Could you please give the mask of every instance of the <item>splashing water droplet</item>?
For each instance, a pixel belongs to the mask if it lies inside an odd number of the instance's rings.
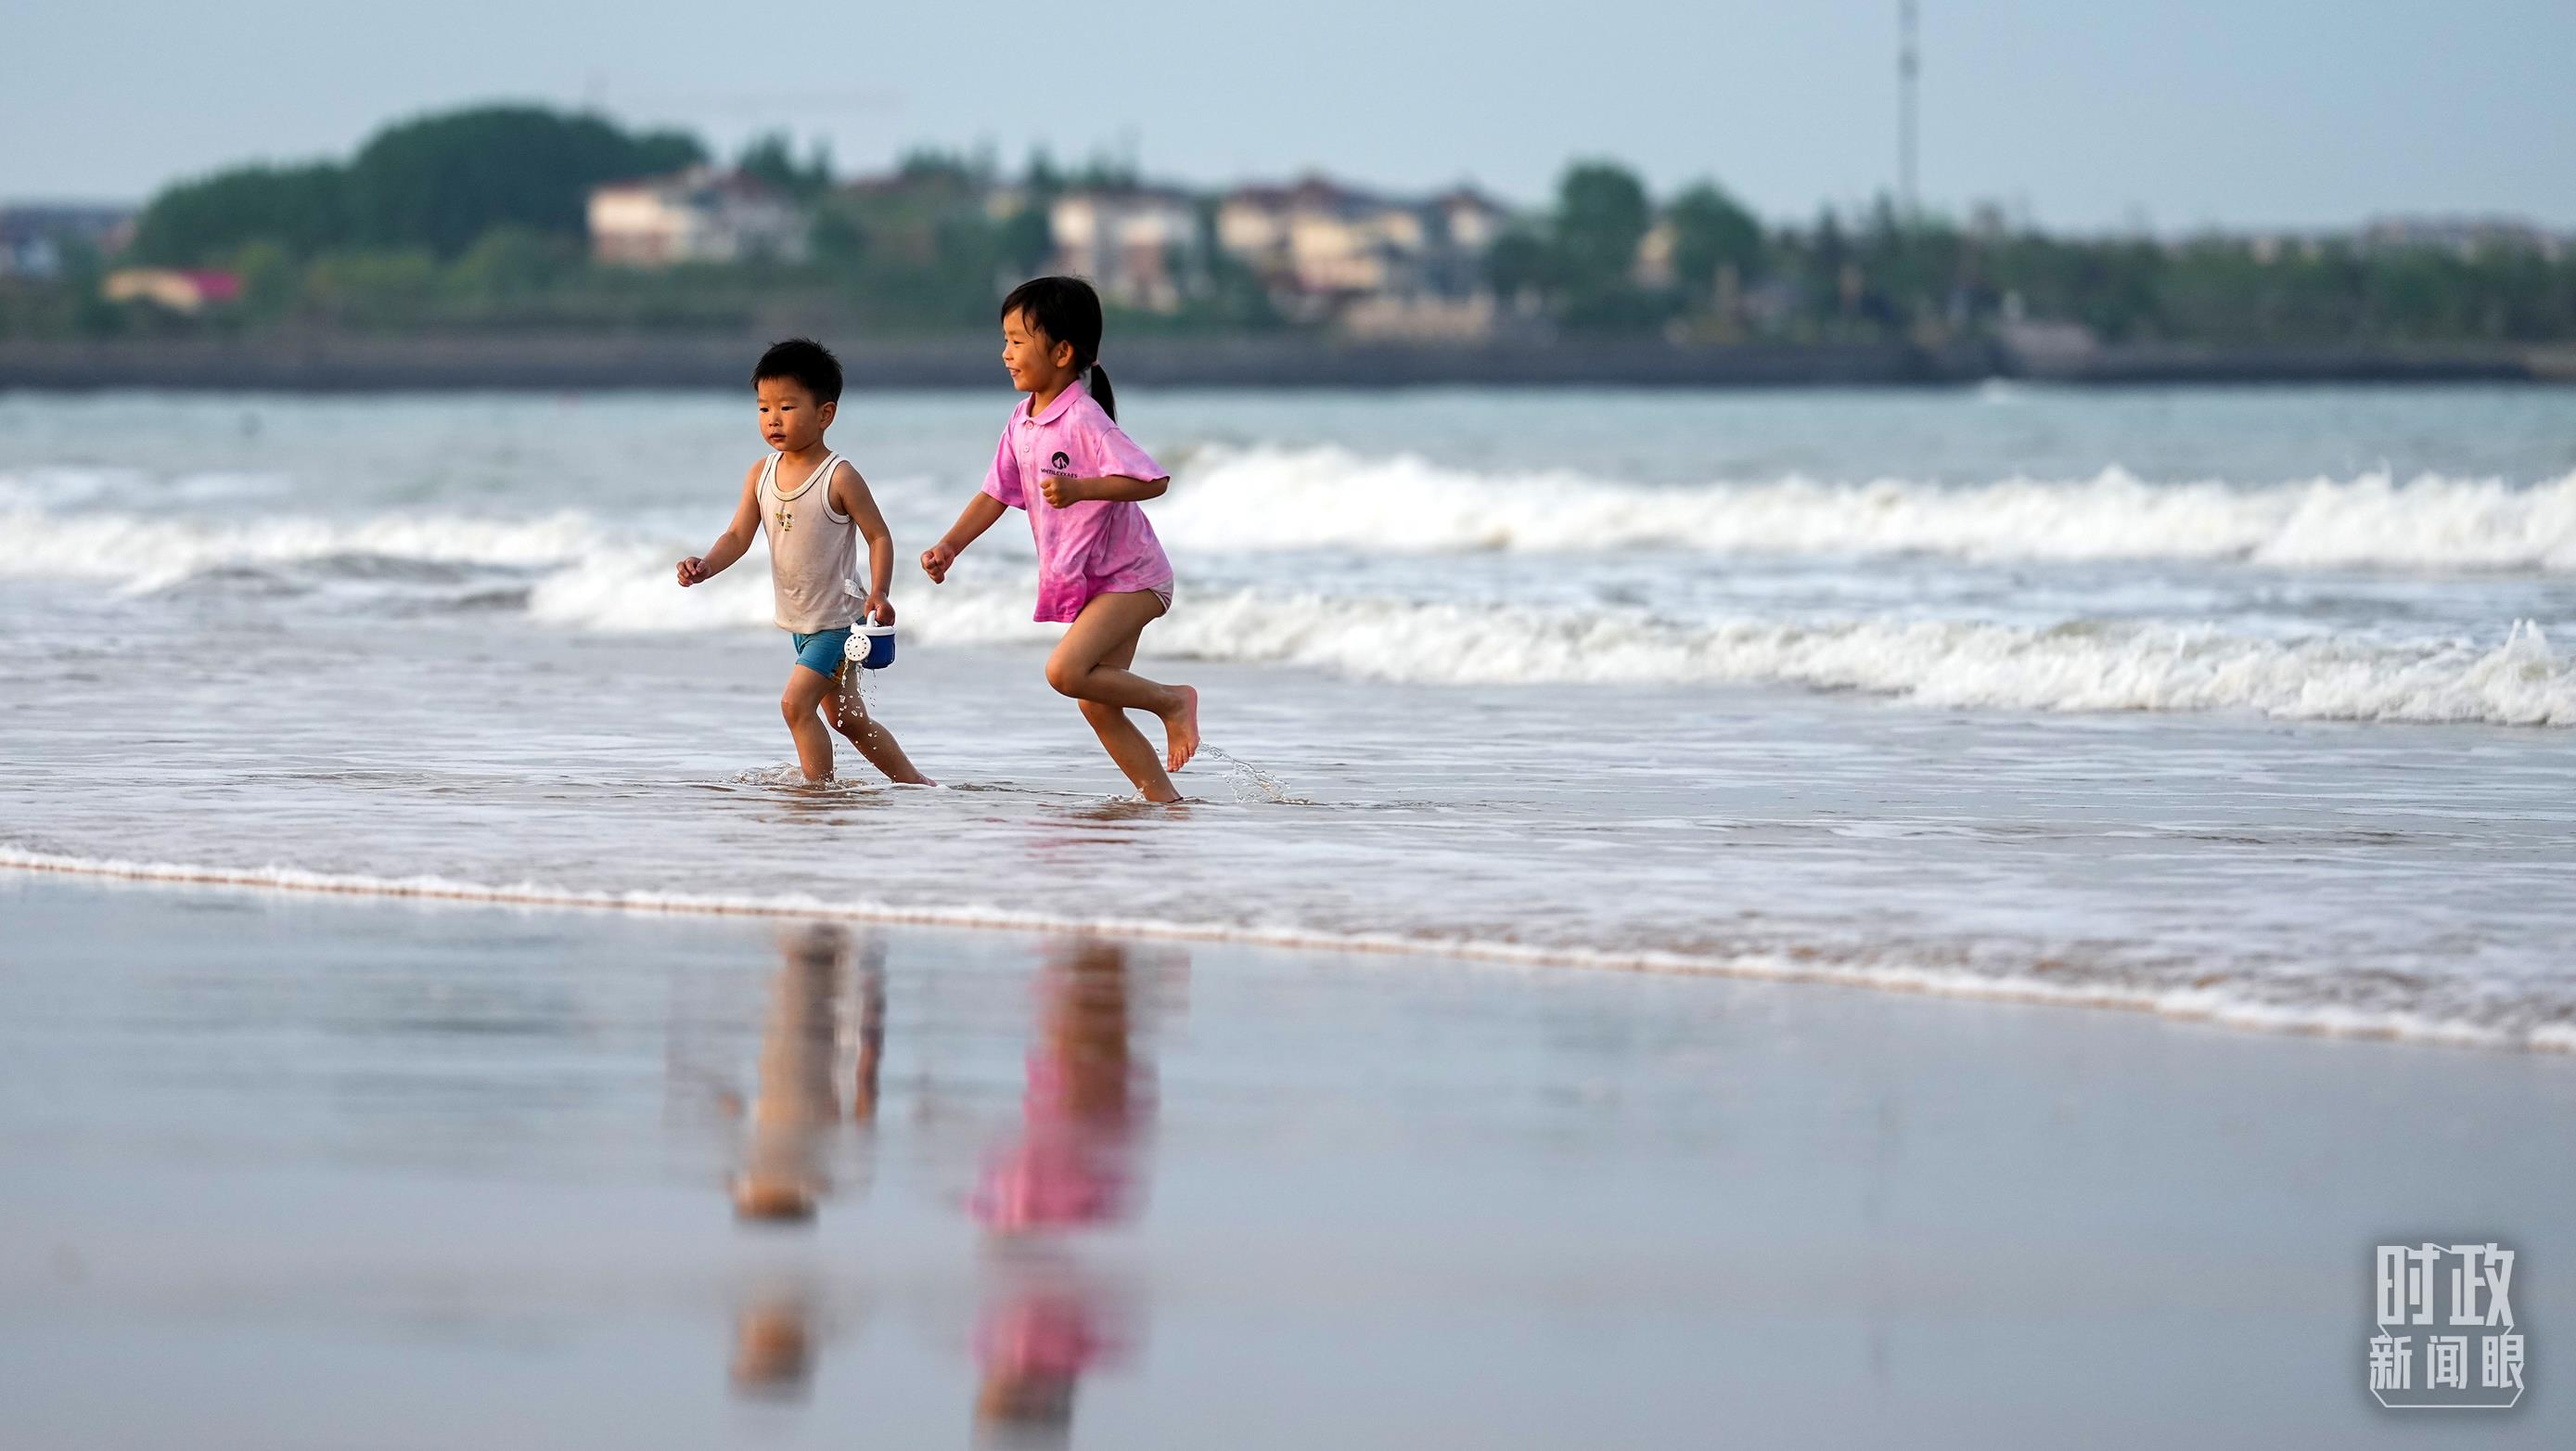
[[[1289,794],[1284,784],[1266,770],[1202,741],[1199,752],[1224,764],[1226,784],[1237,802],[1261,801],[1273,804],[1312,805],[1311,800]]]

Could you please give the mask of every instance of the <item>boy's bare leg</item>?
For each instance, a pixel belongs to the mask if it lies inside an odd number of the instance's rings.
[[[836,686],[823,702],[823,713],[869,762],[890,780],[903,784],[936,785],[913,765],[891,732],[868,716],[853,687],[845,690]]]
[[[1162,718],[1167,734],[1166,764],[1175,771],[1185,765],[1198,749],[1197,692],[1188,686],[1166,686],[1128,671],[1141,630],[1164,612],[1162,602],[1149,591],[1132,591],[1095,595],[1072,624],[1048,661],[1046,676],[1053,689],[1077,699],[1122,710],[1142,708]]]
[[[830,734],[818,713],[818,707],[833,688],[833,679],[801,664],[793,666],[781,700],[781,711],[794,739],[802,773],[809,782],[828,780],[833,773],[833,751]]]
[[[1154,748],[1122,708],[1090,700],[1081,700],[1079,708],[1108,753],[1146,800],[1165,804],[1181,799]],[[1133,660],[1137,642],[1132,638],[1100,663],[1123,672]]]

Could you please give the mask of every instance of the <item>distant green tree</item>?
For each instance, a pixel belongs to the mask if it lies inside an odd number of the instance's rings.
[[[286,167],[259,165],[236,168],[169,186],[152,199],[138,219],[130,254],[136,261],[169,266],[204,266],[253,242],[268,241],[301,258],[346,244],[351,237],[346,171],[336,164],[324,162]]]
[[[855,267],[864,260],[869,250],[868,233],[854,207],[836,199],[827,199],[816,211],[809,239],[817,262],[839,268]]]
[[[361,245],[426,249],[442,258],[460,255],[488,230],[506,223],[566,237],[582,235],[588,191],[607,181],[669,172],[705,160],[704,148],[691,136],[669,132],[630,135],[601,118],[525,106],[489,106],[435,115],[387,127],[363,146],[348,169],[348,205],[354,239]]]
[[[1623,284],[1633,273],[1639,244],[1651,225],[1651,207],[1644,187],[1633,173],[1606,161],[1572,165],[1560,182],[1554,241],[1564,284],[1571,289],[1601,291]]]
[[[83,336],[107,336],[123,331],[127,322],[125,310],[106,301],[100,290],[108,267],[96,247],[85,242],[77,242],[65,248],[60,276],[65,295],[70,299],[68,325],[75,334]]]
[[[1047,149],[1041,146],[1031,151],[1024,173],[1024,185],[1030,194],[1039,197],[1051,197],[1064,187],[1064,177]]]
[[[245,315],[256,321],[275,321],[293,312],[302,289],[302,268],[296,258],[281,244],[265,239],[246,245],[226,261],[242,280],[241,308]]]
[[[1005,216],[999,224],[998,247],[1008,271],[1024,276],[1036,275],[1055,254],[1049,210],[1042,204],[1021,206]]]
[[[1552,235],[1553,268],[1560,291],[1558,315],[1568,327],[1585,331],[1630,332],[1653,328],[1673,311],[1668,300],[1650,296],[1633,281],[1639,245],[1652,223],[1652,208],[1645,188],[1632,172],[1609,162],[1584,162],[1570,167],[1561,182]]]
[[[499,307],[541,295],[557,286],[580,267],[578,247],[567,239],[520,226],[506,224],[489,230],[449,269],[448,286],[460,296],[486,307]]]
[[[1542,297],[1553,291],[1558,281],[1552,248],[1544,235],[1527,225],[1513,225],[1498,235],[1486,251],[1485,270],[1488,282],[1498,294],[1511,299],[1534,294]]]
[[[1760,273],[1766,250],[1764,232],[1758,219],[1718,186],[1704,181],[1687,189],[1669,203],[1665,212],[1674,229],[1673,266],[1685,294],[1695,299],[1706,297],[1721,266],[1733,265],[1740,281],[1750,281]]]
[[[965,152],[953,152],[935,147],[917,147],[907,151],[899,158],[896,169],[899,177],[916,183],[935,180],[955,183],[962,186],[979,186],[989,179],[991,167],[984,159]]]
[[[417,326],[432,315],[444,276],[438,260],[423,249],[390,251],[344,252],[320,258],[306,270],[306,304],[321,318],[353,329],[370,330]]]
[[[802,164],[795,159],[790,138],[785,132],[771,132],[753,140],[742,150],[736,163],[738,171],[800,198],[814,197],[829,189],[832,181],[832,164],[828,148],[818,140]]]
[[[1121,190],[1133,188],[1141,184],[1140,173],[1131,161],[1106,153],[1096,153],[1066,179],[1067,185],[1078,189]]]

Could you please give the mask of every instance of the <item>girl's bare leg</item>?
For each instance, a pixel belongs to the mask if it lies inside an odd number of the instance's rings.
[[[1078,706],[1110,756],[1146,800],[1166,804],[1181,799],[1153,746],[1121,708],[1084,699]],[[1121,671],[1131,664],[1137,643],[1131,640],[1101,663]]]
[[[936,785],[912,764],[890,731],[868,716],[852,685],[845,689],[835,685],[822,702],[823,714],[887,779],[903,784]]]
[[[1097,705],[1114,714],[1132,709],[1148,710],[1163,720],[1168,738],[1163,762],[1153,767],[1153,777],[1163,777],[1162,765],[1177,770],[1198,750],[1197,691],[1187,686],[1163,685],[1129,671],[1142,629],[1164,611],[1161,601],[1150,592],[1136,591],[1097,595],[1084,607],[1048,660],[1047,679],[1053,688],[1086,704],[1085,714],[1131,779],[1152,799],[1177,799],[1177,795],[1159,796],[1120,753],[1122,744],[1089,707]]]

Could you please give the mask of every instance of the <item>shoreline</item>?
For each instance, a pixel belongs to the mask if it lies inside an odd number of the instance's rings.
[[[2077,987],[1925,966],[1842,964],[1789,952],[1722,957],[1642,950],[1600,950],[1491,941],[1113,916],[1075,918],[994,908],[827,901],[803,892],[770,897],[481,883],[426,874],[395,878],[323,872],[272,864],[256,868],[67,857],[0,845],[0,874],[264,895],[428,902],[525,910],[712,919],[825,920],[871,926],[981,933],[1092,934],[1253,950],[1452,960],[1509,967],[1789,986],[1823,986],[1870,994],[2049,1009],[2084,1009],[2284,1039],[2335,1039],[2540,1059],[2576,1054],[2576,1027],[2560,1024],[2514,1034],[2474,1024],[2319,1006],[2301,1008],[2152,988]]]
[[[1153,387],[1338,388],[1537,387],[1732,389],[1815,387],[1966,387],[1995,381],[2095,387],[2203,385],[2520,383],[2539,386],[2576,384],[2576,352],[2546,348],[2418,349],[2354,347],[2232,349],[2156,344],[2031,351],[1981,339],[1929,348],[1903,344],[1686,346],[1658,340],[1557,341],[1543,345],[1358,343],[1292,333],[1273,335],[1125,338],[1110,360],[1119,379]],[[196,338],[0,343],[0,391],[78,392],[136,388],[213,391],[378,392],[528,388],[582,390],[736,389],[766,334],[403,337],[287,336],[247,340]],[[991,340],[979,335],[838,343],[851,386],[878,390],[988,387],[997,373]]]

